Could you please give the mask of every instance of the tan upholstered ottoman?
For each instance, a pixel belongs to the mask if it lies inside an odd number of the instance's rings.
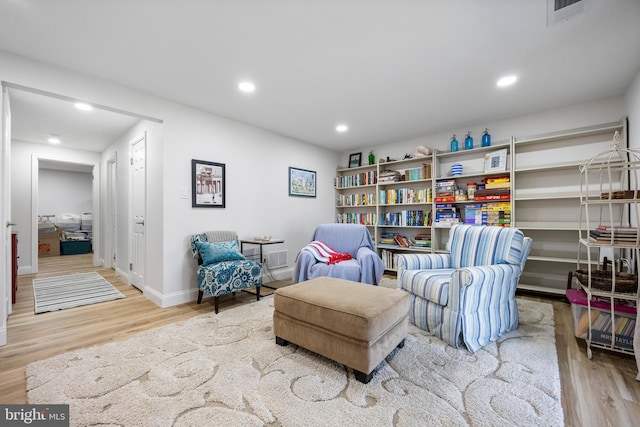
[[[407,321],[409,306],[409,296],[406,292],[396,289],[391,289],[327,277],[321,277],[278,289],[274,296],[274,313],[273,318],[276,343],[286,345],[290,342],[333,360],[353,369],[356,379],[367,384],[371,379],[375,368],[394,348],[403,346],[407,331]]]

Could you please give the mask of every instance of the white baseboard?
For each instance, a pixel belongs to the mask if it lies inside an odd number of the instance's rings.
[[[263,283],[268,283],[272,281],[271,278],[272,277],[276,280],[280,280],[291,279],[293,274],[293,267],[283,268],[275,269],[263,274]]]
[[[7,330],[5,326],[4,325],[1,329],[0,327],[0,346],[3,346],[7,344]]]
[[[30,266],[18,266],[18,270],[17,274],[20,275],[32,274],[33,272],[33,270],[32,266],[28,265]]]
[[[128,276],[128,272],[125,271],[118,268],[115,268],[115,275],[124,279],[125,279],[126,282],[129,283]]]
[[[157,290],[147,287],[146,286],[143,295],[160,307],[165,308],[181,304],[197,301],[198,290],[194,288],[188,290],[176,292],[169,294],[160,294]],[[282,280],[291,278],[293,273],[293,268],[283,268],[271,271],[271,275],[274,280]],[[266,284],[273,280],[265,274],[263,278],[263,283]]]

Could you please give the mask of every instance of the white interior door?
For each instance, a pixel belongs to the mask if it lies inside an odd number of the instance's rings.
[[[0,267],[4,274],[0,274],[0,345],[5,345],[7,342],[7,317],[12,312],[11,297],[12,288],[11,247],[11,160],[10,152],[11,130],[11,117],[8,88],[3,85],[1,97],[2,99],[2,136],[0,139],[0,163],[2,172],[0,172],[0,198],[3,202],[0,211]]]
[[[131,228],[130,275],[130,283],[141,290],[144,290],[145,270],[145,255],[146,249],[145,232],[146,200],[146,133],[131,142],[131,202],[132,224]]]

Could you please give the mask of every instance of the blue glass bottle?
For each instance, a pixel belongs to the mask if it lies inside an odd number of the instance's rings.
[[[458,150],[458,139],[457,141],[456,136],[455,133],[451,139],[450,146],[450,151],[453,152],[457,152]]]
[[[472,133],[469,130],[465,138],[465,150],[469,150],[473,149],[473,139],[470,134]]]
[[[485,128],[484,133],[483,131],[481,146],[483,147],[487,147],[491,145],[491,136],[488,132],[488,128]]]

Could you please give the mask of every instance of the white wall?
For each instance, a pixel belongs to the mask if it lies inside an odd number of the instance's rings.
[[[195,261],[190,257],[188,243],[191,234],[213,229],[233,229],[243,238],[266,234],[285,239],[285,244],[268,250],[288,249],[290,267],[299,249],[308,242],[317,224],[334,221],[334,201],[333,178],[338,157],[335,152],[229,120],[100,80],[0,52],[0,80],[72,97],[163,120],[163,124],[155,129],[156,134],[147,145],[147,275],[145,294],[159,305],[166,306],[195,299]],[[192,209],[190,198],[180,199],[181,187],[187,187],[191,191],[191,158],[226,163],[226,209]],[[293,198],[288,196],[288,166],[317,171],[317,198]],[[14,173],[14,191],[26,198],[29,192],[20,181],[22,174]],[[22,202],[14,195],[12,202],[18,205],[20,212],[15,217],[26,215],[32,209],[28,202]],[[30,168],[28,164],[20,162],[13,169]],[[119,162],[128,161],[128,151],[125,160],[118,156]],[[108,158],[106,154],[100,162],[104,165]],[[20,262],[31,262],[27,257]]]
[[[164,186],[165,190],[164,230],[164,258],[171,261],[165,264],[165,281],[165,294],[175,297],[170,301],[178,301],[185,289],[194,289],[195,277],[195,264],[189,251],[189,235],[207,230],[226,229],[237,231],[241,239],[259,235],[269,235],[287,240],[285,244],[266,247],[267,251],[285,249],[289,250],[289,265],[293,266],[297,252],[308,243],[318,223],[334,221],[334,195],[333,182],[337,155],[331,151],[190,109],[184,108],[163,124],[164,141],[177,141],[165,144]],[[226,164],[226,209],[191,207],[191,159],[211,161]],[[317,171],[317,198],[288,197],[288,166]],[[180,199],[181,187],[188,187],[189,199]]]
[[[626,109],[628,113],[629,121],[629,127],[628,131],[629,135],[629,147],[636,149],[640,149],[640,71],[639,71],[626,93],[625,97]]]
[[[430,149],[435,149],[446,152],[450,151],[449,143],[452,135],[455,133],[459,142],[460,150],[464,149],[464,136],[470,130],[474,139],[474,147],[480,147],[482,132],[487,127],[492,138],[492,144],[499,142],[508,142],[512,136],[519,138],[535,135],[617,121],[627,115],[625,104],[623,97],[613,97],[592,102],[505,119],[487,123],[480,123],[449,130],[435,134],[425,135],[412,139],[394,142],[374,147],[374,152],[376,159],[390,157],[394,159],[401,159],[406,153],[413,154],[418,145],[422,145]],[[352,150],[342,153],[340,160],[342,164],[347,164],[349,154],[361,150]],[[363,162],[371,147],[362,147]]]
[[[88,212],[92,212],[93,206],[92,181],[93,179],[91,173],[44,169],[40,168],[39,172],[38,195],[38,215],[60,215],[66,213],[76,214],[79,215]]]

